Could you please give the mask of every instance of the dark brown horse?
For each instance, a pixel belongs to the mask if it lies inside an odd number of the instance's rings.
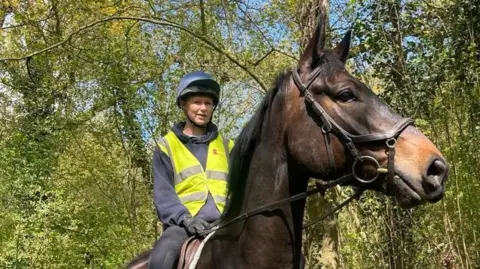
[[[411,207],[427,202],[436,202],[444,196],[444,186],[448,173],[448,167],[442,155],[429,139],[413,126],[411,120],[404,119],[394,112],[366,86],[347,72],[344,66],[349,51],[350,37],[349,32],[334,50],[325,49],[324,19],[322,18],[314,36],[302,56],[297,67],[279,77],[274,88],[265,96],[259,109],[238,137],[231,158],[227,208],[221,218],[221,226],[206,244],[196,268],[298,268],[300,263],[302,231],[305,201],[304,197],[293,202],[286,202],[250,215],[237,218],[246,212],[306,192],[309,178],[321,178],[327,181],[355,186],[360,189],[373,189],[395,197],[402,207]],[[145,262],[145,258],[136,259],[136,265]],[[340,181],[334,179],[344,175]]]

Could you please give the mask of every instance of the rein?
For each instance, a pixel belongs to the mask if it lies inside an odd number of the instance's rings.
[[[319,193],[324,194],[326,190],[335,186],[346,182],[351,180],[353,176],[353,173],[341,177],[335,180],[327,182],[319,181],[315,182],[316,186],[315,188],[289,197],[251,210],[244,213],[224,223],[220,223],[219,225],[209,229],[198,232],[199,236],[205,236],[210,233],[224,228],[236,222],[247,219],[252,216],[272,210],[283,204],[291,203],[305,198],[314,194]],[[307,224],[303,226],[303,230],[304,229],[317,223],[328,217],[336,212],[345,206],[354,199],[359,199],[364,190],[362,189],[357,189],[354,194],[340,204],[318,219]]]
[[[362,188],[356,189],[354,194],[337,206],[321,217],[303,226],[303,230],[323,220],[336,212],[348,204],[354,199],[359,199],[362,193],[366,190],[366,186],[374,182],[380,174],[387,174],[387,186],[393,186],[395,173],[394,172],[394,166],[395,148],[398,136],[409,126],[414,124],[413,119],[405,118],[394,125],[391,130],[385,133],[376,133],[361,135],[354,135],[348,132],[344,129],[332,119],[321,105],[315,99],[309,88],[322,71],[321,67],[316,67],[309,76],[306,83],[303,83],[295,67],[292,71],[292,76],[294,81],[300,92],[304,95],[306,106],[310,106],[323,123],[322,128],[328,160],[332,171],[336,171],[334,156],[331,144],[331,133],[335,134],[343,143],[346,148],[354,159],[351,173],[327,182],[319,181],[315,182],[315,188],[263,206],[254,209],[246,212],[226,222],[219,224],[213,228],[198,232],[199,236],[204,236],[210,233],[224,228],[238,221],[245,220],[252,216],[269,211],[276,208],[280,205],[294,202],[300,200],[317,193],[325,194],[326,190],[339,185],[343,185],[353,180],[360,182]],[[360,155],[355,143],[376,142],[385,140],[388,159],[387,167],[381,167],[376,159],[367,155]],[[376,174],[370,178],[365,178],[357,174],[357,166],[366,164],[371,163],[375,168]]]

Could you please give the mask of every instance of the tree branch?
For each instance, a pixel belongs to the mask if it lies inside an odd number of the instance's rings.
[[[288,57],[292,59],[297,61],[298,63],[299,59],[298,57],[297,57],[282,51],[277,49],[271,49],[274,51],[278,53]]]
[[[219,47],[215,43],[185,27],[168,20],[143,17],[127,16],[113,16],[111,17],[107,17],[90,23],[80,27],[76,30],[67,35],[67,37],[63,40],[38,51],[36,51],[24,56],[8,58],[1,58],[0,62],[11,61],[18,61],[26,59],[54,49],[63,45],[75,36],[88,29],[104,23],[116,20],[132,20],[170,27],[186,32],[190,35],[202,41],[219,53],[227,57],[228,59],[247,73],[259,84],[264,91],[268,90],[267,86],[263,82],[252,70],[245,65],[241,63],[231,54]]]
[[[240,6],[238,1],[235,1],[236,4],[238,8],[244,15],[253,25],[262,36],[267,43],[271,46],[273,47],[273,45],[270,39],[268,39],[262,30],[254,21],[249,15],[247,11],[248,10],[243,10]],[[243,2],[242,4],[244,4]]]
[[[271,49],[271,50],[267,52],[264,56],[254,63],[254,66],[258,66],[258,64],[266,58],[273,52],[274,52],[274,49]]]
[[[206,32],[206,27],[205,10],[204,1],[202,0],[200,0],[200,10],[201,24],[202,34],[204,35],[208,34]]]

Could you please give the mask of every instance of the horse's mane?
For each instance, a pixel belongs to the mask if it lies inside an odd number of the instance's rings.
[[[222,218],[223,221],[236,217],[236,215],[240,213],[240,208],[243,201],[250,166],[255,147],[259,144],[262,131],[262,127],[264,120],[271,108],[276,96],[279,95],[280,89],[285,87],[285,85],[289,80],[289,73],[283,73],[277,77],[274,87],[266,93],[253,117],[249,121],[235,141],[235,145],[230,155],[230,160],[228,180],[228,190],[227,194],[228,200]]]

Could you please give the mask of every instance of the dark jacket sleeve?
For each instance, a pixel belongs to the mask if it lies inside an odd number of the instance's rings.
[[[182,204],[174,188],[174,179],[173,175],[174,173],[170,158],[157,147],[154,152],[153,159],[153,168],[154,190],[154,202],[159,219],[164,224],[168,226],[174,225],[178,226],[183,218],[184,214],[189,213],[188,209]]]

